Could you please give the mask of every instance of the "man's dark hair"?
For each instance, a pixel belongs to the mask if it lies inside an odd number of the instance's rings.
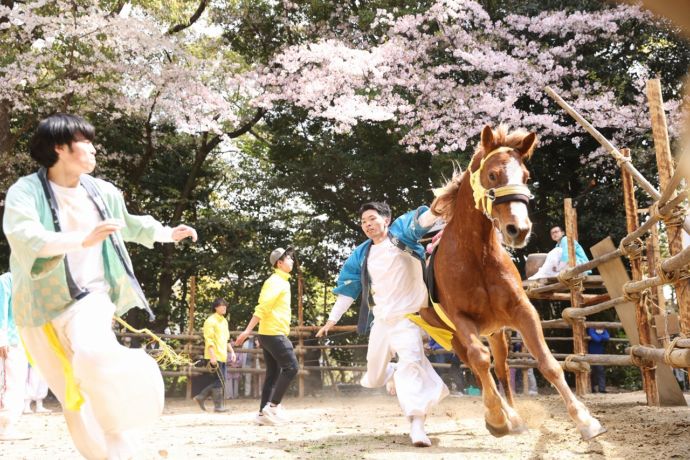
[[[51,167],[57,162],[58,158],[55,147],[61,145],[70,144],[76,140],[78,135],[82,136],[86,139],[93,141],[95,137],[95,128],[90,123],[79,116],[63,113],[56,113],[42,120],[39,124],[31,140],[29,149],[31,157],[41,165],[47,168]]]
[[[216,308],[220,306],[225,306],[227,307],[228,305],[224,298],[217,298],[213,301],[212,305],[212,309],[215,311]]]
[[[359,210],[359,214],[360,216],[365,212],[369,210],[374,210],[380,215],[385,218],[386,217],[391,218],[391,210],[389,205],[385,202],[369,202],[362,205]]]

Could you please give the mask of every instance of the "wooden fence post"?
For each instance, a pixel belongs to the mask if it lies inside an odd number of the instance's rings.
[[[622,168],[622,177],[626,218],[626,226],[628,233],[634,232],[639,226],[637,211],[637,203],[634,194],[634,185],[633,180],[629,172]],[[636,310],[636,321],[640,344],[647,346],[653,346],[651,336],[648,313],[646,307],[645,295],[644,294],[635,302]],[[656,373],[654,368],[642,367],[641,371],[643,379],[643,386],[647,399],[647,404],[651,406],[659,406],[659,400],[656,377]],[[633,280],[636,281],[642,280],[641,258],[641,254],[637,257],[630,257],[630,263]],[[630,158],[630,152],[628,148],[620,150],[624,157]]]
[[[578,238],[577,229],[577,216],[576,211],[573,207],[571,198],[564,199],[564,214],[568,247],[568,266],[572,268],[577,264],[574,243]],[[578,320],[573,322],[572,328],[573,332],[574,354],[586,354],[584,320]],[[591,391],[590,372],[580,371],[575,373],[576,381],[576,395],[583,395]],[[571,306],[574,308],[580,308],[584,303],[581,290],[571,285]]]
[[[666,119],[663,107],[663,100],[661,92],[661,85],[659,79],[654,79],[647,82],[647,94],[649,107],[661,190],[665,191],[674,173],[674,169],[669,140]],[[678,301],[680,326],[682,331],[686,336],[690,334],[690,281],[683,280],[674,284]],[[675,255],[682,250],[682,226],[668,226],[666,229],[668,238],[670,254]]]

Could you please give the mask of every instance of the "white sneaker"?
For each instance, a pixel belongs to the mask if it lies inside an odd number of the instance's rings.
[[[282,405],[283,404],[279,404],[276,406],[272,408],[276,410],[276,412],[278,417],[283,423],[287,423],[291,421],[289,416],[287,412]]]
[[[281,417],[280,410],[278,406],[271,406],[269,402],[262,410],[263,416],[270,420],[273,424],[278,425],[286,422]]]
[[[273,425],[274,423],[269,419],[261,412],[259,412],[255,417],[255,422],[259,425]]]
[[[432,445],[430,440],[426,434],[424,428],[424,417],[420,416],[411,416],[410,437],[412,444],[416,447],[429,447]]]

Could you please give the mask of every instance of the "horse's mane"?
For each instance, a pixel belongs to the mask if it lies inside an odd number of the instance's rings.
[[[468,174],[468,171],[463,172],[458,165],[454,165],[454,170],[451,179],[447,181],[445,185],[434,190],[435,197],[431,205],[431,211],[436,215],[441,216],[447,223],[452,219],[455,207],[458,191],[462,182]],[[500,125],[497,129],[493,131],[493,142],[490,150],[503,146],[517,148],[521,146],[522,142],[529,132],[521,128],[508,133],[508,127],[504,125]],[[475,170],[479,167],[479,163],[486,153],[481,141],[478,142],[471,160],[469,169]],[[525,158],[531,156],[532,150],[526,153]]]

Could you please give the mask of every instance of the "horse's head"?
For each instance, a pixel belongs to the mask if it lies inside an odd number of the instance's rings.
[[[481,139],[469,168],[470,180],[476,208],[484,213],[499,229],[503,237],[504,244],[517,248],[524,247],[528,241],[532,225],[528,215],[527,204],[532,197],[527,186],[529,172],[524,165],[524,160],[530,156],[536,144],[536,134],[520,130],[508,133],[502,125],[495,132],[487,124],[482,131]]]

